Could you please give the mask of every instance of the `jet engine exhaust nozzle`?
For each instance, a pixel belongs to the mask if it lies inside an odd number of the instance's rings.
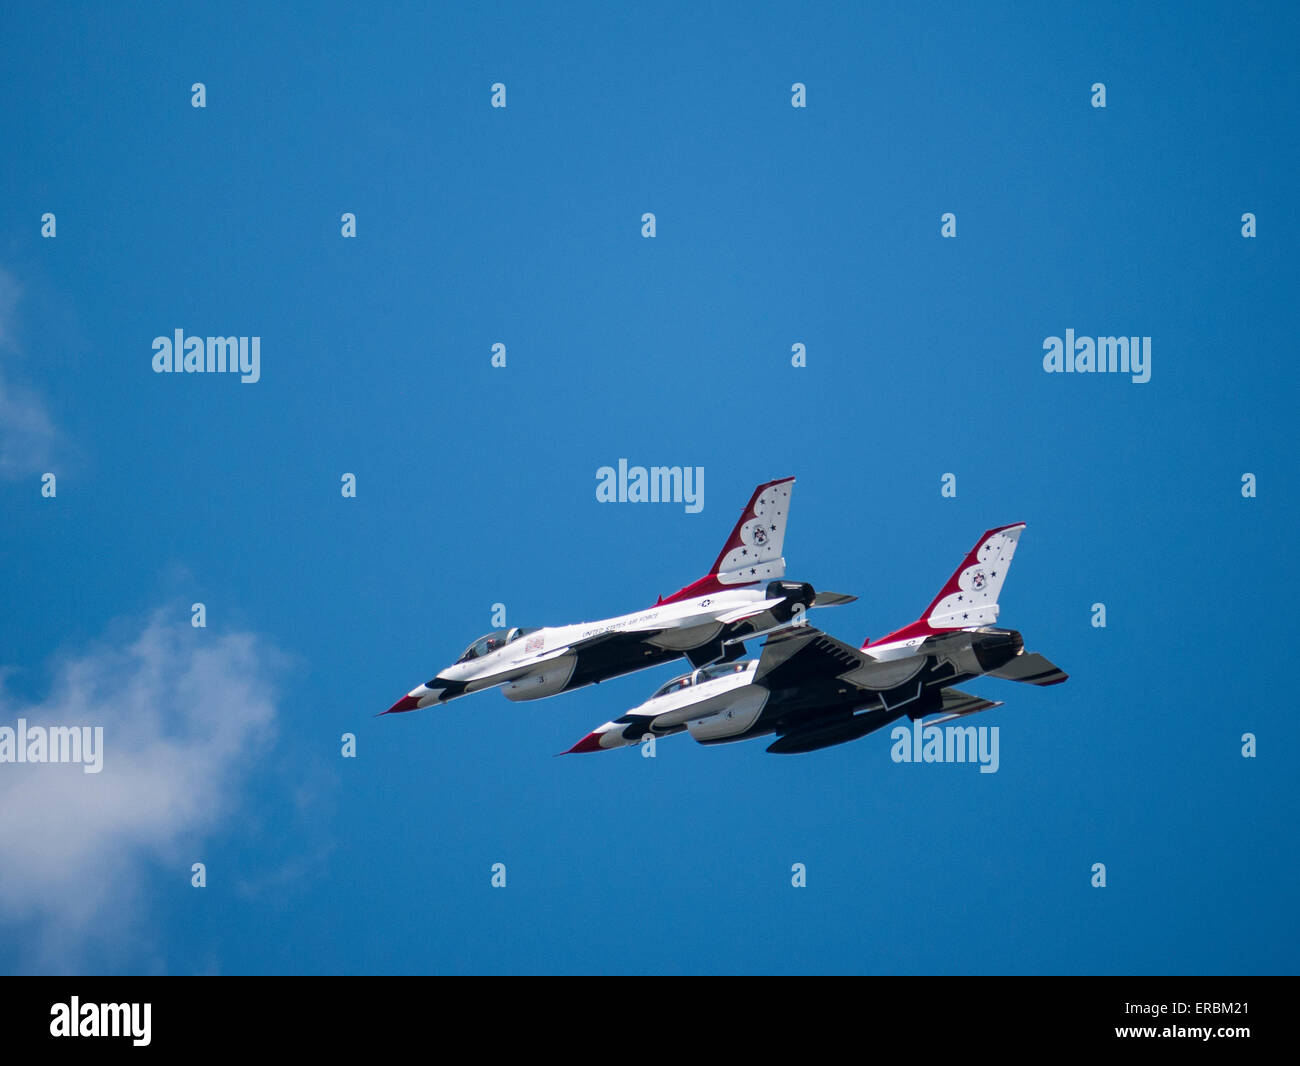
[[[975,634],[973,644],[975,656],[980,666],[986,673],[997,669],[1009,662],[1022,652],[1024,645],[1022,635],[1016,630],[1000,630],[992,632]]]

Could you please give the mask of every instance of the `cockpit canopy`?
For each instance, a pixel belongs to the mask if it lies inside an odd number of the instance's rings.
[[[750,661],[741,661],[737,662],[716,664],[705,667],[695,672],[695,684],[732,674],[745,672],[750,667]]]
[[[470,661],[488,654],[524,636],[537,632],[541,627],[530,627],[526,628],[514,627],[495,630],[477,640],[467,648],[460,658],[455,661],[459,664]]]
[[[746,671],[751,663],[747,661],[729,663],[715,664],[701,668],[690,674],[682,675],[671,680],[659,688],[650,699],[654,699],[708,681],[731,674]]]
[[[655,699],[691,686],[693,675],[687,674],[673,679],[666,683],[657,690],[650,699]]]

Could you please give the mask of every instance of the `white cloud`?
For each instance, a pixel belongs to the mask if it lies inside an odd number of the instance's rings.
[[[63,660],[44,701],[23,705],[0,695],[0,725],[12,725],[21,716],[31,725],[103,726],[103,769],[91,774],[76,765],[0,763],[0,922],[31,923],[41,942],[36,969],[64,968],[102,928],[129,928],[141,877],[153,863],[165,863],[169,877],[188,887],[190,861],[202,861],[202,840],[238,806],[243,778],[272,740],[276,723],[275,680],[285,668],[282,655],[250,633],[219,634],[165,621],[161,612],[118,647],[103,646]]]
[[[12,479],[43,472],[48,468],[48,459],[56,432],[44,404],[36,394],[12,383],[0,366],[0,478]],[[18,306],[21,290],[14,276],[0,267],[0,355],[14,352]]]
[[[7,271],[0,267],[0,350],[14,347],[14,329],[17,306],[20,294],[20,289],[15,278]]]
[[[55,433],[54,428],[40,400],[28,390],[17,388],[5,380],[0,370],[0,477],[14,479],[31,474],[44,473],[48,468],[48,460]]]

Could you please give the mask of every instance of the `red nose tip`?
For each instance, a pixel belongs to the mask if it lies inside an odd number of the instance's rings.
[[[600,743],[600,738],[601,734],[597,732],[592,732],[583,738],[570,749],[562,754],[593,752],[603,750]]]
[[[396,702],[386,711],[382,714],[410,711],[418,708],[418,699],[410,695],[406,695]]]

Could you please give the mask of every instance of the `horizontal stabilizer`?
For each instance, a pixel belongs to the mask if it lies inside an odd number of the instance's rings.
[[[788,603],[806,601],[792,600],[792,596],[804,595],[797,591],[790,594],[746,604],[731,611],[717,616],[717,621],[728,624],[757,616]],[[812,599],[807,607],[818,607],[842,605],[856,601],[856,596],[832,592],[811,592],[811,586],[802,586],[811,593]],[[764,633],[776,630],[774,629],[760,631]]]
[[[1044,657],[1036,653],[1021,653],[1003,666],[989,672],[989,676],[1043,686],[1058,684],[1068,679],[1068,675]]]
[[[842,605],[854,602],[859,598],[853,595],[822,591],[815,594],[813,605],[815,607],[820,607]]]

